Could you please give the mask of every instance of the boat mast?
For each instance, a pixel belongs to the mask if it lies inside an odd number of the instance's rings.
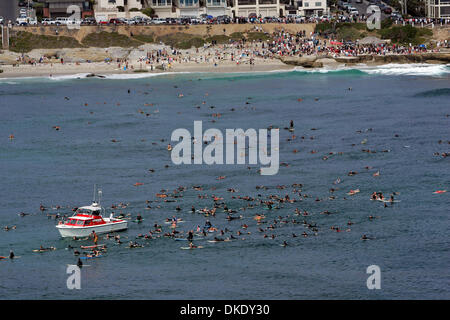
[[[102,191],[100,188],[98,191],[98,205],[101,206],[101,203]]]
[[[94,184],[93,202],[93,203],[97,203],[99,206],[101,202],[102,193],[102,190],[100,189],[97,190],[97,186],[98,185]]]

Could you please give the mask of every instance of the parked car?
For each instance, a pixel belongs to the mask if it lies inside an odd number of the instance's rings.
[[[155,18],[157,19],[152,19],[152,23],[157,24],[162,24],[166,23],[166,19],[160,18]]]
[[[112,18],[109,20],[109,24],[121,25],[125,23],[121,20],[117,18]]]
[[[69,24],[69,18],[65,17],[57,17],[55,20],[55,24],[58,25],[65,25]]]
[[[392,12],[391,14],[391,18],[396,19],[397,19],[397,20],[402,18],[402,15],[400,13],[396,12]]]
[[[41,24],[46,25],[55,25],[56,23],[53,19],[49,18],[43,18],[41,22]]]
[[[348,8],[352,7],[350,6],[352,5],[348,3],[344,3],[342,7],[342,10],[348,11]]]
[[[88,18],[84,18],[81,22],[81,24],[86,25],[95,25],[96,23],[96,22],[95,18],[91,17],[86,17]]]
[[[37,25],[37,21],[36,19],[25,17],[27,18],[17,18],[16,20],[16,24],[18,24],[20,26]]]
[[[389,7],[385,7],[383,11],[385,14],[391,14],[392,13],[392,9]]]

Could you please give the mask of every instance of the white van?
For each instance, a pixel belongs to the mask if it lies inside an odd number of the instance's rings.
[[[16,20],[16,24],[20,26],[37,25],[37,20],[32,18],[17,18]]]
[[[56,23],[55,21],[50,18],[43,18],[41,22],[41,24],[46,25],[55,25]]]
[[[153,19],[152,18],[151,23],[156,24],[164,24],[166,23],[166,19],[160,18],[156,18],[158,19]]]
[[[55,24],[58,25],[68,25],[69,23],[69,18],[65,17],[57,17],[55,20]]]

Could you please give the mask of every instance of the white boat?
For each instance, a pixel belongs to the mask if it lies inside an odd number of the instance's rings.
[[[94,230],[96,234],[101,234],[120,231],[127,229],[127,220],[117,219],[112,217],[106,218],[101,215],[106,211],[100,206],[100,200],[96,203],[95,196],[95,191],[94,193],[94,202],[89,206],[84,206],[77,209],[73,216],[69,218],[66,222],[61,222],[56,226],[62,237],[88,237]],[[98,191],[99,199],[102,191]]]

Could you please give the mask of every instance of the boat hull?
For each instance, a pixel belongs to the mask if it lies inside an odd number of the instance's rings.
[[[127,229],[127,221],[119,221],[121,222],[108,223],[100,225],[95,226],[83,227],[60,225],[56,226],[62,237],[86,237],[90,235],[94,230],[96,234],[104,234],[106,233],[122,231]]]

